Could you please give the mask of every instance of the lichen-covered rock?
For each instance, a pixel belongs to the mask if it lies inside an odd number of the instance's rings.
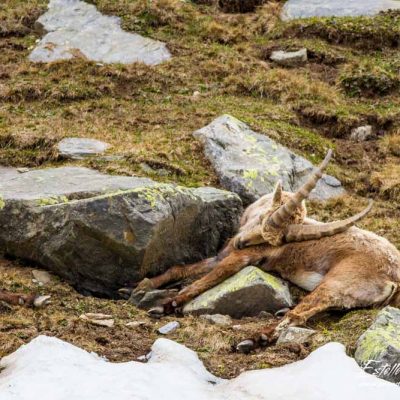
[[[172,265],[197,261],[215,254],[228,238],[234,234],[241,211],[241,201],[235,194],[212,188],[191,189],[165,184],[159,184],[151,180],[142,178],[105,175],[86,168],[64,167],[31,171],[24,174],[12,173],[8,168],[0,176],[0,251],[24,259],[31,260],[63,277],[81,291],[101,295],[116,296],[116,290],[149,275],[157,275]]]
[[[244,13],[251,12],[255,11],[256,7],[261,5],[266,1],[264,0],[219,0],[218,2],[219,6],[224,12],[233,13]]]
[[[144,37],[138,34],[126,32],[121,29],[119,17],[107,16],[100,13],[95,6],[79,0],[50,0],[47,12],[39,18],[36,24],[37,29],[46,33],[37,46],[30,55],[29,59],[34,62],[50,62],[58,60],[65,60],[79,57],[99,62],[128,64],[136,62],[140,62],[150,65],[158,64],[171,58],[170,53],[164,43]]]
[[[82,159],[84,158],[102,154],[106,151],[110,144],[95,139],[87,138],[72,138],[66,138],[60,141],[57,147],[59,152],[61,156],[65,158],[76,159]]]
[[[367,372],[394,383],[400,384],[400,309],[392,307],[385,307],[378,315],[374,323],[359,339],[357,343],[357,349],[355,354],[355,358],[359,365]]]
[[[272,192],[278,180],[282,182],[285,191],[296,191],[307,180],[309,173],[313,171],[315,167],[307,160],[297,155],[268,137],[254,132],[244,123],[229,115],[222,115],[207,126],[197,131],[193,135],[201,140],[204,145],[206,155],[213,165],[219,177],[223,187],[238,194],[246,204],[253,202],[263,195]],[[331,176],[325,174],[311,194],[311,198],[323,200],[342,195],[344,190],[339,181]]]
[[[264,272],[258,268],[253,266],[249,266],[239,272],[213,288],[207,291],[191,301],[184,307],[183,312],[187,314],[201,315],[202,314],[219,314],[228,315],[234,318],[241,318],[245,316],[256,316],[262,311],[274,312],[285,307],[290,307],[292,304],[292,299],[287,284],[279,278]]]
[[[290,52],[284,51],[273,51],[270,57],[271,60],[280,65],[285,66],[298,66],[306,63],[308,59],[307,49],[304,48],[297,51]]]
[[[286,20],[298,18],[321,17],[326,17],[335,16],[339,17],[348,16],[354,16],[373,15],[377,14],[381,11],[385,11],[391,9],[400,9],[400,2],[397,0],[316,0],[288,0],[284,6],[282,12],[282,19]]]

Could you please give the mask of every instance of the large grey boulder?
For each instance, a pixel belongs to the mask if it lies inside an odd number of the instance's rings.
[[[204,145],[206,155],[214,167],[223,187],[238,194],[246,204],[253,202],[263,195],[272,192],[274,187],[278,180],[282,181],[284,189],[288,191],[295,191],[306,181],[309,174],[315,167],[307,160],[297,155],[268,137],[254,132],[244,123],[229,115],[223,115],[212,122],[207,126],[195,132],[194,136],[200,139]],[[325,174],[312,193],[311,198],[322,200],[342,195],[344,191],[338,179]]]
[[[359,365],[367,372],[394,383],[400,384],[400,309],[392,307],[385,307],[378,315],[374,323],[358,340],[355,358]]]
[[[87,138],[81,138],[71,137],[69,138],[65,138],[58,143],[58,150],[61,156],[65,158],[76,159],[81,159],[98,155],[102,154],[106,151],[110,144],[95,139]]]
[[[107,16],[100,13],[95,6],[78,0],[50,0],[47,12],[39,18],[36,24],[37,28],[45,34],[28,58],[34,62],[47,62],[70,59],[76,57],[83,57],[90,60],[107,63],[119,63],[128,64],[136,62],[140,62],[150,65],[158,64],[171,58],[171,54],[164,43],[144,37],[138,34],[126,32],[121,29],[119,17]]]
[[[282,19],[286,20],[298,18],[319,17],[328,17],[335,16],[339,17],[348,16],[352,16],[375,15],[381,11],[385,11],[391,9],[400,9],[400,2],[397,0],[288,0],[284,6],[282,12]]]
[[[266,273],[254,266],[249,266],[239,272],[213,288],[208,290],[191,301],[183,308],[183,313],[196,315],[209,314],[217,314],[228,315],[234,318],[241,318],[247,316],[255,316],[259,315],[261,311],[275,312],[283,308],[292,306],[292,298],[287,284],[282,280],[272,275]]]
[[[116,289],[141,279],[146,275],[157,275],[172,265],[197,261],[215,254],[228,238],[234,234],[241,211],[241,201],[235,194],[212,188],[189,189],[177,186],[157,183],[148,179],[135,177],[109,176],[86,168],[65,167],[32,171],[22,174],[14,173],[12,169],[0,169],[0,251],[16,257],[33,261],[63,277],[83,292],[112,296],[116,295]]]

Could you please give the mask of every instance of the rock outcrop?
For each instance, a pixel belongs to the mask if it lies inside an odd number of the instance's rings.
[[[0,169],[0,221],[2,228],[0,234],[0,251],[13,256],[33,261],[63,277],[81,291],[100,295],[115,296],[116,290],[145,276],[159,274],[172,265],[197,261],[214,254],[235,231],[241,210],[241,201],[235,194],[212,188],[189,189],[177,186],[157,183],[145,178],[110,176],[85,168],[65,167],[50,169],[36,170],[21,174],[12,169]]]
[[[365,371],[388,381],[400,384],[400,309],[392,307],[385,307],[378,315],[374,323],[358,340],[355,358],[358,363]]]
[[[306,181],[309,174],[315,167],[307,160],[297,155],[268,137],[254,132],[244,123],[229,115],[223,115],[212,122],[207,126],[197,131],[192,134],[203,142],[206,155],[214,167],[223,187],[238,194],[246,204],[252,203],[263,195],[272,192],[274,187],[278,180],[282,181],[284,190],[295,191]],[[312,193],[311,198],[322,200],[342,195],[344,190],[339,181],[332,176],[324,175]]]
[[[228,315],[234,318],[241,318],[247,316],[257,316],[262,311],[275,312],[285,307],[290,307],[292,304],[292,299],[287,284],[280,279],[272,275],[268,274],[253,266],[249,266],[239,272],[213,288],[208,290],[191,301],[184,307],[183,312],[187,314],[201,315],[202,314],[217,314]]]
[[[98,62],[107,63],[119,63],[128,64],[136,62],[140,62],[150,65],[159,64],[171,58],[171,54],[164,43],[133,33],[126,32],[121,29],[119,17],[107,16],[100,13],[95,6],[79,0],[50,0],[47,12],[39,18],[36,24],[36,28],[45,34],[28,58],[34,62],[50,62],[58,60],[65,60],[79,57]]]
[[[346,16],[354,16],[373,15],[377,14],[381,11],[385,11],[391,9],[400,9],[400,2],[396,0],[312,0],[288,0],[284,6],[282,12],[282,19],[286,20],[298,18],[321,17],[328,17],[335,16],[339,17]]]

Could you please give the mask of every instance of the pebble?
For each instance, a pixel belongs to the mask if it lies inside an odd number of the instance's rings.
[[[159,333],[165,335],[169,334],[180,328],[180,323],[176,321],[173,321],[161,327],[156,331]]]
[[[220,326],[230,326],[232,323],[232,319],[229,315],[215,314],[210,315],[208,314],[204,314],[206,315],[201,315],[200,318],[205,320],[211,323]]]

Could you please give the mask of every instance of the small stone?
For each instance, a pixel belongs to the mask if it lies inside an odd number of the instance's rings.
[[[355,354],[355,359],[360,366],[367,372],[385,380],[398,384],[400,383],[400,309],[389,306],[380,311],[371,327],[361,336],[357,342],[357,348]]]
[[[243,330],[243,326],[238,324],[237,325],[233,325],[232,328],[234,330],[239,331]]]
[[[132,321],[134,322],[129,322],[124,325],[127,327],[132,328],[136,328],[144,326],[145,326],[148,324],[144,321]]]
[[[76,138],[72,137],[70,138],[66,138],[60,141],[58,145],[58,149],[61,156],[66,158],[79,160],[87,157],[91,157],[97,155],[102,154],[106,151],[110,144],[95,139],[85,138]]]
[[[110,328],[114,326],[115,321],[111,317],[111,315],[98,313],[88,313],[84,314],[81,314],[79,318],[92,324],[105,327],[109,327]]]
[[[350,138],[353,141],[357,142],[361,142],[369,140],[374,137],[373,131],[373,127],[370,125],[365,125],[367,126],[362,126],[352,130]]]
[[[45,285],[51,282],[52,278],[50,274],[46,271],[42,270],[32,270],[32,274],[37,283],[44,285]]]
[[[308,59],[307,50],[308,49],[304,48],[294,52],[277,51],[272,52],[270,59],[276,63],[283,66],[297,66],[305,64]]]
[[[35,308],[40,308],[44,307],[49,304],[51,303],[50,300],[51,296],[49,295],[44,295],[36,297],[33,304]]]
[[[171,333],[180,328],[180,323],[176,321],[173,321],[161,327],[157,330],[157,332],[163,335],[166,335]]]
[[[17,171],[20,173],[25,173],[30,171],[30,169],[25,167],[20,167],[22,168],[17,168]]]
[[[201,317],[200,318],[205,320],[213,324],[221,326],[230,326],[232,323],[232,319],[231,317],[227,315],[215,314],[210,315],[208,314],[204,314],[206,315],[201,315]]]
[[[245,340],[239,343],[236,348],[238,352],[245,354],[247,354],[252,350],[254,349],[255,344],[253,340],[247,339],[249,340]]]
[[[284,344],[289,343],[302,344],[307,342],[316,332],[315,330],[302,328],[298,327],[289,327],[289,328],[282,332],[279,337],[277,343],[278,344]]]

